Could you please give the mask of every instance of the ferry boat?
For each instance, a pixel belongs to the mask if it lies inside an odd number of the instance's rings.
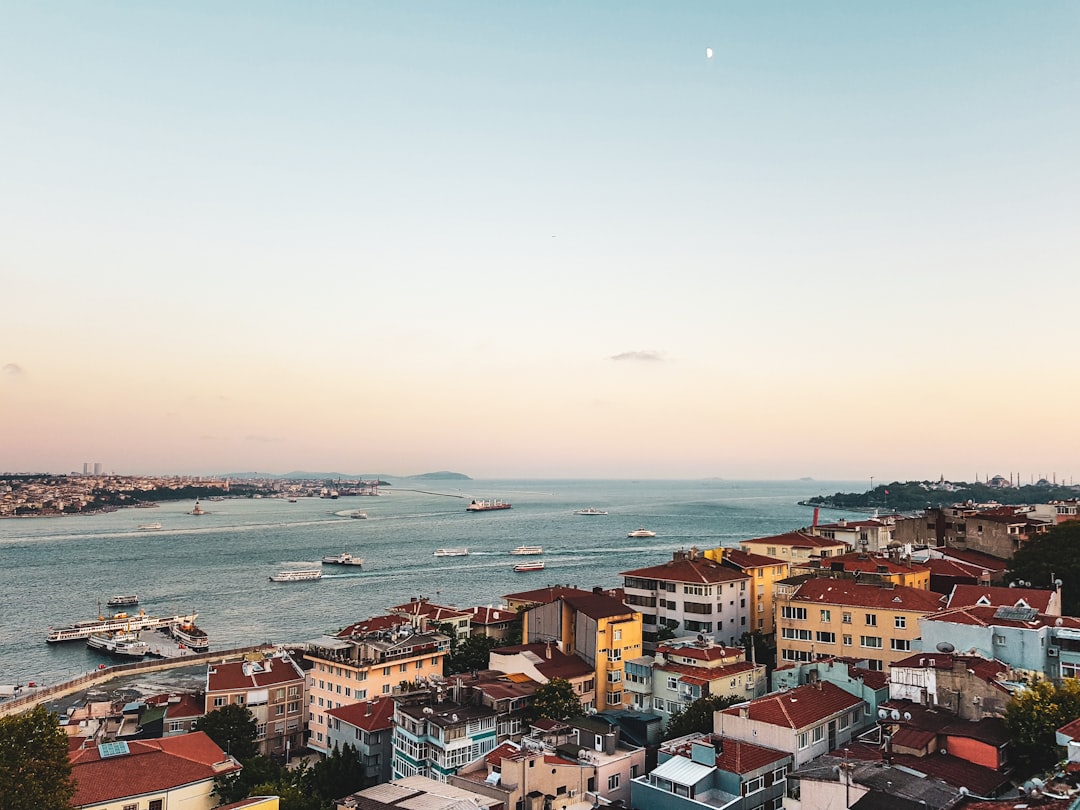
[[[209,649],[209,641],[208,634],[193,623],[182,623],[169,626],[168,634],[192,651],[201,652]]]
[[[543,570],[546,565],[542,562],[531,562],[529,563],[522,563],[513,566],[513,572],[527,572]]]
[[[610,514],[606,511],[596,509],[592,507],[578,510],[574,512],[575,515],[584,516],[602,516]]]
[[[321,559],[323,564],[350,566],[360,567],[363,563],[363,559],[352,555],[346,551],[338,555],[325,556]]]
[[[522,545],[515,548],[508,553],[514,555],[531,556],[543,554],[543,548],[539,546],[530,546]]]
[[[632,531],[627,534],[627,538],[651,538],[656,536],[655,532],[640,527],[639,529]]]
[[[142,524],[138,526],[138,531],[149,531],[158,530],[162,529],[162,523],[158,522],[151,522],[153,523]]]
[[[101,617],[93,621],[87,621],[59,627],[51,627],[47,636],[47,642],[60,642],[87,639],[95,634],[123,631],[136,632],[166,628],[173,624],[194,623],[198,613],[165,617],[148,616],[141,610],[133,616],[123,612],[115,614],[109,618]]]
[[[141,640],[136,632],[118,632],[93,634],[87,638],[87,647],[115,655],[129,657],[145,657],[150,651],[150,645],[146,642]]]
[[[285,582],[308,581],[321,579],[323,575],[321,568],[314,568],[310,569],[299,569],[283,570],[273,575],[268,576],[270,581],[279,582]]]
[[[473,499],[466,508],[466,511],[473,512],[477,512],[503,510],[513,508],[510,503],[498,500],[486,501],[488,500],[479,500]]]
[[[433,551],[433,556],[438,557],[445,557],[468,556],[469,553],[467,548],[441,548]]]
[[[136,605],[140,602],[137,594],[131,594],[129,595],[115,595],[109,598],[105,604],[109,607],[118,607]]]

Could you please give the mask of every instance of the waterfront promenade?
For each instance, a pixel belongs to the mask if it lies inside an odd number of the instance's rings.
[[[257,653],[270,654],[280,648],[275,645],[258,645],[248,647],[186,655],[181,658],[145,660],[91,671],[80,677],[46,687],[37,688],[0,703],[0,717],[11,716],[31,709],[42,703],[106,683],[121,676],[144,672],[148,673],[189,666],[203,662],[217,662],[226,663],[242,659],[246,654]]]

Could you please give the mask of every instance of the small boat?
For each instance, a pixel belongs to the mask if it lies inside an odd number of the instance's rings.
[[[136,605],[140,602],[137,594],[131,594],[129,595],[115,595],[109,598],[105,604],[109,607],[115,607]]]
[[[116,655],[130,657],[144,657],[149,653],[150,647],[147,642],[140,640],[139,635],[134,632],[116,631],[118,632],[94,634],[88,637],[87,644],[89,648]]]
[[[368,517],[367,513],[363,511],[357,511],[350,514],[350,517],[354,519],[367,519]]]
[[[153,523],[142,524],[138,526],[138,531],[149,531],[158,530],[162,529],[162,523],[158,522],[151,522]]]
[[[527,572],[543,570],[546,565],[542,562],[531,562],[529,563],[522,563],[513,566],[513,572]]]
[[[632,538],[651,538],[656,536],[655,532],[647,530],[642,528],[627,533],[627,537]]]
[[[438,557],[445,557],[468,556],[469,553],[467,548],[440,548],[433,551],[433,556]]]
[[[473,499],[466,508],[466,511],[473,512],[477,512],[503,510],[513,508],[510,503],[498,500],[486,501],[488,500],[477,500]]]
[[[168,633],[182,645],[195,652],[205,651],[209,649],[209,641],[208,634],[191,622],[183,622],[170,626]]]
[[[296,498],[289,498],[288,501],[290,503],[296,503],[298,502]]]
[[[197,515],[197,516],[206,514],[206,512],[202,509],[198,500],[197,500],[193,510],[189,514],[193,515]]]
[[[321,559],[323,564],[351,566],[361,567],[363,563],[363,559],[352,555],[346,551],[338,555],[325,556]]]
[[[533,556],[543,554],[543,549],[539,546],[531,546],[521,545],[508,552],[513,555]]]
[[[592,507],[578,510],[574,512],[575,515],[586,516],[602,516],[610,514],[607,511],[599,510]]]
[[[287,582],[308,581],[321,579],[323,575],[321,568],[313,568],[311,569],[298,569],[284,570],[280,571],[276,574],[269,576],[269,580],[275,582]]]

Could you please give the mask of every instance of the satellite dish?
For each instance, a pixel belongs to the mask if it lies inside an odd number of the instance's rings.
[[[946,641],[942,641],[936,645],[936,649],[940,652],[945,653],[952,653],[955,649],[954,645]]]
[[[1055,621],[1055,626],[1060,627],[1063,625],[1063,619],[1059,616]]]
[[[903,712],[903,717],[905,721],[910,721],[912,718],[912,714],[909,712]]]
[[[878,710],[878,714],[879,718],[884,719],[888,718],[888,711],[883,708]]]
[[[712,58],[714,53],[712,48],[707,46],[706,51],[706,56],[707,60]]]
[[[894,720],[899,720],[901,716],[899,711],[895,709],[894,708],[891,712],[891,718]]]

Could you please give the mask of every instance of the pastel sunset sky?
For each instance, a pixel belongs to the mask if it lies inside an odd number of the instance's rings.
[[[403,475],[450,468],[476,477],[775,478],[896,479],[989,474],[1080,475],[1077,354],[1080,260],[1080,5],[1075,2],[338,2],[13,2],[5,3],[0,48],[0,470],[69,472],[92,460],[122,474],[316,470]]]

